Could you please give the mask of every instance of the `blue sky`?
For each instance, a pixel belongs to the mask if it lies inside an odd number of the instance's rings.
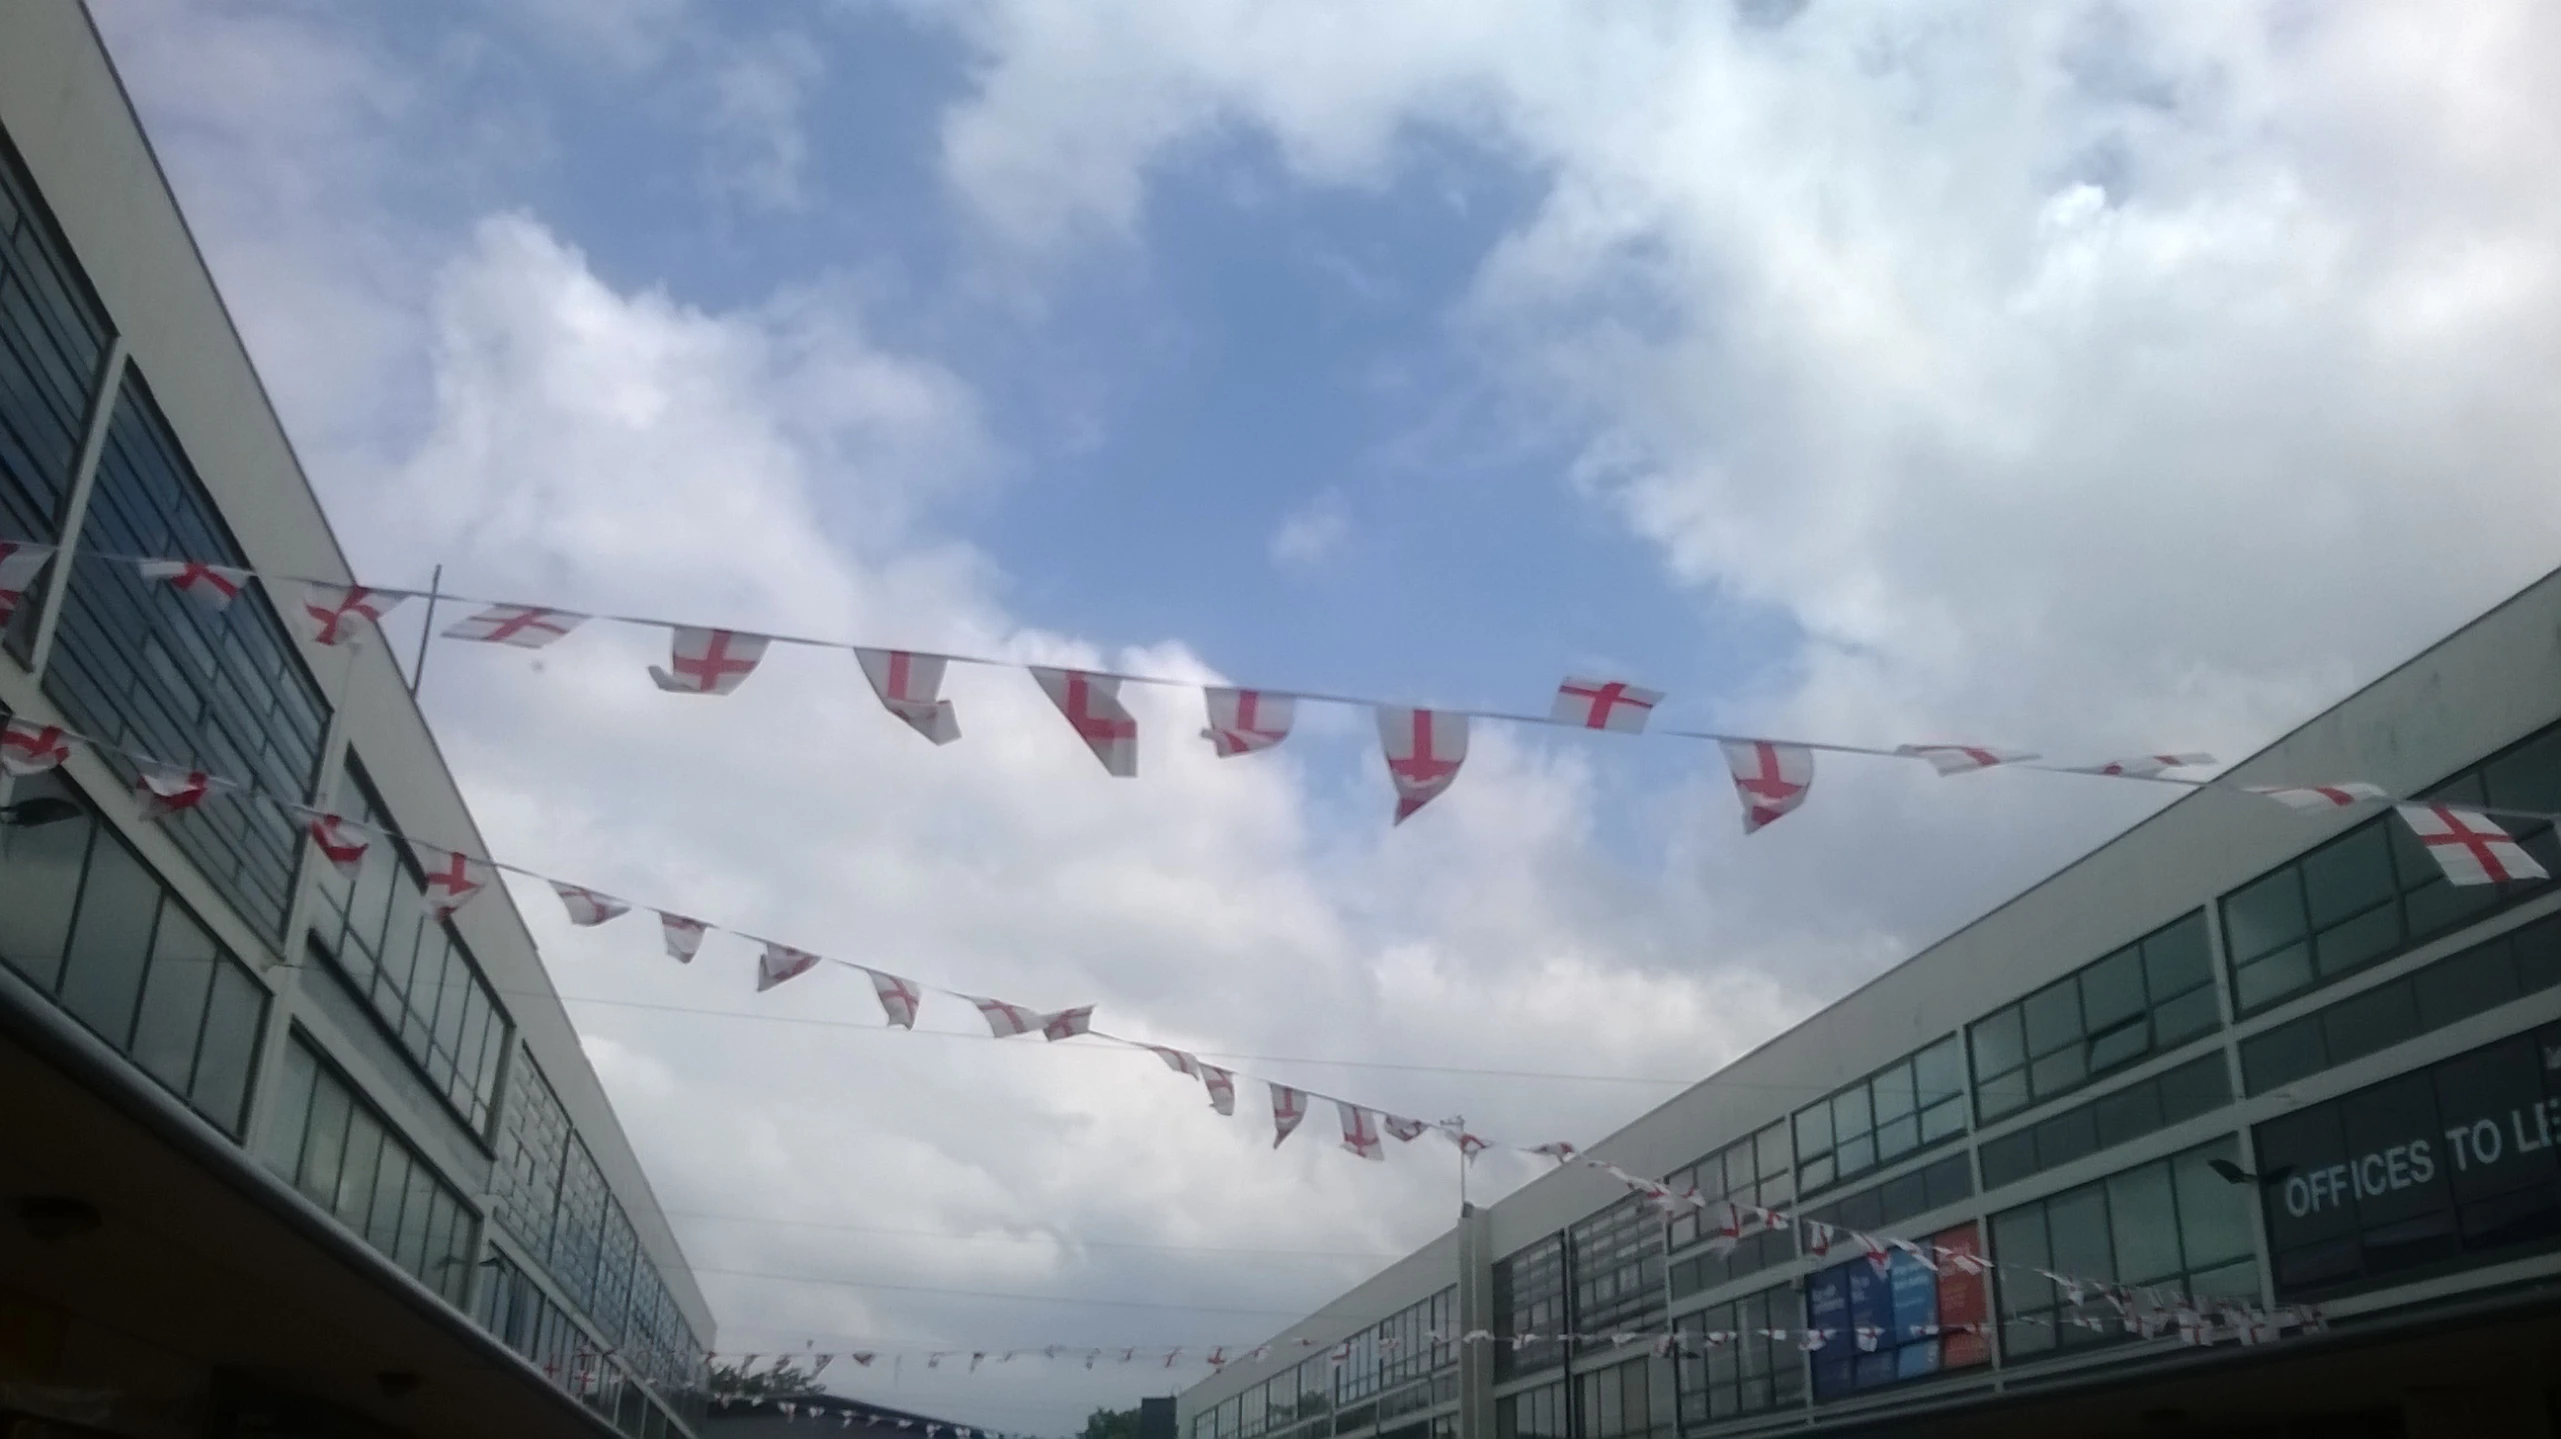
[[[2561,13],[2539,4],[1925,5],[1154,0],[777,3],[587,0],[384,7],[311,0],[118,0],[98,19],[339,534],[369,579],[413,584],[439,561],[470,585],[585,605],[1433,701],[1538,710],[1567,671],[1615,672],[1671,691],[1665,716],[1863,743],[1974,739],[2080,757],[2205,748],[2236,759],[2547,570],[2561,550],[2550,395],[2561,361],[2561,193],[2550,187]],[[1104,777],[1018,675],[955,675],[964,740],[929,754],[828,657],[782,656],[714,711],[655,694],[643,638],[599,632],[544,659],[440,651],[426,704],[500,857],[981,993],[1098,1004],[1110,1028],[1213,1051],[1326,1059],[1288,1072],[1411,1113],[1463,1111],[1505,1136],[1593,1138],[1788,1024],[2146,813],[2142,788],[1825,759],[1807,808],[1746,841],[1712,750],[1484,730],[1451,794],[1395,831],[1366,718],[1334,712],[1252,762],[1208,759],[1191,694],[1141,695],[1142,780]],[[547,958],[736,1351],[841,1342],[998,1349],[1053,1341],[1246,1345],[1446,1224],[1444,1154],[1376,1166],[1204,1112],[1195,1092],[1109,1058],[882,1035],[870,995],[812,980],[751,1000],[734,952],[676,971],[527,902]],[[902,1401],[993,1425],[1058,1429],[1142,1386],[1107,1369],[1045,1380],[907,1377]],[[1480,1197],[1533,1172],[1485,1161]]]

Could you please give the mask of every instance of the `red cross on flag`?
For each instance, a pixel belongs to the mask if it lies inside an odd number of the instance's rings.
[[[430,913],[437,922],[445,922],[492,883],[494,873],[485,862],[459,852],[411,842],[424,876],[423,885]]]
[[[1805,1239],[1807,1253],[1813,1256],[1820,1257],[1828,1254],[1834,1231],[1832,1226],[1821,1221],[1803,1220],[1799,1226]]]
[[[1236,1108],[1236,1090],[1233,1072],[1213,1065],[1199,1063],[1199,1070],[1214,1109],[1221,1116],[1233,1116]]]
[[[523,649],[541,649],[563,638],[580,625],[588,616],[561,610],[514,604],[493,604],[456,622],[442,633],[447,639],[500,644]]]
[[[1853,1332],[1856,1348],[1861,1352],[1875,1352],[1880,1346],[1884,1331],[1881,1326],[1867,1325],[1853,1326]]]
[[[1186,1051],[1147,1043],[1145,1048],[1155,1054],[1175,1073],[1189,1077],[1199,1077],[1201,1067],[1196,1057]]]
[[[1119,679],[1084,672],[1032,666],[1031,671],[1040,686],[1110,774],[1119,777],[1134,777],[1137,763],[1135,719],[1117,698]]]
[[[1814,1352],[1822,1350],[1828,1341],[1828,1331],[1820,1329],[1806,1329],[1797,1335],[1797,1347],[1803,1352]],[[1783,1340],[1788,1337],[1788,1331],[1783,1330],[1770,1331],[1771,1337]]]
[[[791,947],[768,941],[760,958],[756,990],[761,993],[813,969],[821,962],[821,957]]]
[[[769,642],[769,637],[728,630],[673,626],[671,661],[666,669],[651,665],[649,673],[660,689],[667,692],[724,695],[734,692],[759,663]]]
[[[2025,762],[2037,759],[2037,755],[2031,752],[1974,745],[1939,744],[1915,745],[1898,746],[1897,754],[1924,759],[1942,776],[1982,770],[2004,764]]]
[[[146,819],[158,820],[199,807],[210,794],[216,782],[204,771],[156,763],[142,763],[136,788],[142,798]]]
[[[690,963],[697,954],[708,927],[706,922],[665,911],[659,911],[665,948],[670,957],[682,963]]]
[[[251,576],[246,570],[212,565],[194,561],[146,559],[138,562],[137,569],[143,579],[169,582],[180,594],[205,609],[218,612],[226,608],[245,586]]]
[[[921,1005],[921,993],[913,981],[879,971],[867,969],[888,1024],[912,1031]]]
[[[573,924],[584,928],[599,925],[628,912],[631,906],[627,903],[583,887],[555,880],[547,881],[561,900]]]
[[[1376,712],[1387,768],[1398,796],[1393,822],[1400,824],[1450,787],[1466,755],[1468,728],[1466,715],[1432,710],[1381,706]]]
[[[1471,1162],[1478,1155],[1490,1147],[1490,1142],[1455,1125],[1440,1126],[1461,1149],[1463,1160]]]
[[[1570,1164],[1579,1152],[1571,1143],[1559,1141],[1537,1146],[1529,1152],[1556,1160],[1561,1165]]]
[[[315,847],[342,878],[352,882],[359,876],[363,860],[369,849],[369,842],[355,836],[345,820],[335,815],[313,813],[308,820],[307,831]]]
[[[1335,1101],[1342,1130],[1342,1147],[1363,1159],[1384,1161],[1383,1141],[1377,1121],[1378,1117],[1373,1111],[1342,1101]]]
[[[1891,1253],[1883,1242],[1871,1236],[1853,1233],[1853,1238],[1861,1245],[1869,1263],[1881,1278],[1890,1271]]]
[[[2548,878],[2547,871],[2501,827],[2479,812],[2438,804],[2402,804],[2396,808],[2453,885],[2463,886]]]
[[[1552,710],[1552,719],[1557,724],[1623,733],[1642,733],[1652,710],[1663,697],[1661,692],[1620,681],[1568,676],[1560,685]]]
[[[1062,1010],[1043,1016],[1040,1028],[1045,1039],[1054,1042],[1090,1032],[1090,1024],[1095,1006],[1087,1005]]]
[[[55,553],[55,547],[0,540],[0,624],[6,624],[33,585],[38,575]]]
[[[2246,791],[2278,802],[2298,812],[2317,813],[2333,809],[2350,807],[2360,803],[2385,799],[2387,794],[2378,786],[2363,781],[2349,781],[2337,783],[2303,786],[2246,786]]]
[[[1729,740],[1720,742],[1743,807],[1743,832],[1751,834],[1804,804],[1814,775],[1814,751],[1803,746],[1756,740]]]
[[[66,762],[70,756],[69,735],[60,726],[41,725],[19,718],[12,718],[0,725],[0,770],[12,776],[27,776],[51,770]]]
[[[362,586],[313,583],[306,585],[301,607],[306,633],[317,645],[330,646],[360,640],[366,627],[378,628],[383,617],[406,597],[406,592],[381,590]]]
[[[869,683],[886,709],[934,744],[946,744],[960,737],[953,705],[937,696],[948,663],[943,656],[856,647],[854,653]]]
[[[2211,754],[2194,752],[2134,756],[2113,760],[2097,765],[2081,767],[2080,772],[2105,776],[2144,778],[2158,775],[2170,769],[2209,766],[2218,762]]]
[[[1308,1097],[1305,1092],[1277,1084],[1266,1084],[1270,1092],[1276,1131],[1273,1145],[1276,1149],[1293,1133],[1306,1116],[1308,1109]]]
[[[1742,1227],[1742,1217],[1738,1206],[1730,1201],[1720,1201],[1711,1207],[1710,1212],[1717,1217],[1716,1226],[1708,1241],[1708,1251],[1715,1253],[1729,1252],[1739,1243]]]
[[[990,1026],[992,1036],[998,1038],[1040,1032],[1047,1021],[1047,1016],[1019,1005],[993,999],[969,997],[972,1004],[978,1008]]]
[[[1402,1142],[1410,1142],[1425,1133],[1431,1126],[1425,1122],[1384,1113],[1380,1118],[1382,1126],[1386,1132]]]
[[[1275,747],[1288,736],[1294,721],[1295,696],[1285,694],[1214,686],[1205,690],[1208,723],[1201,736],[1211,741],[1218,757],[1232,757]]]

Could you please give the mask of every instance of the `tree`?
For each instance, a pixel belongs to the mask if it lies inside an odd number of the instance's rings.
[[[823,1387],[814,1374],[793,1368],[786,1359],[773,1368],[760,1373],[749,1374],[744,1363],[727,1364],[715,1362],[711,1365],[710,1392],[715,1399],[738,1399],[747,1400],[785,1398],[822,1392]]]
[[[1098,1407],[1088,1418],[1082,1431],[1081,1439],[1137,1439],[1139,1428],[1139,1409],[1115,1410]]]

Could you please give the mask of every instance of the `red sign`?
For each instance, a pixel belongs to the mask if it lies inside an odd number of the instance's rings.
[[[1949,1369],[1982,1364],[1989,1361],[1988,1323],[1990,1315],[1985,1274],[1971,1273],[1952,1260],[1943,1257],[1939,1260],[1938,1291],[1938,1321],[1944,1336],[1941,1367]],[[1977,1229],[1971,1222],[1933,1235],[1928,1242],[1943,1250],[1979,1259],[1982,1251]],[[1959,1325],[1977,1325],[1975,1332],[1955,1332]]]

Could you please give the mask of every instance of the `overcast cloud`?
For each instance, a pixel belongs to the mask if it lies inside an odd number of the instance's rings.
[[[388,22],[358,6],[115,0],[99,20],[359,571],[401,585],[442,561],[462,589],[1055,661],[1324,686],[1412,672],[1410,698],[1544,705],[1536,687],[1596,659],[1679,683],[1686,716],[1866,743],[1965,737],[2088,756],[2193,746],[2241,756],[2552,566],[2561,496],[2545,476],[2561,370],[2561,15],[2545,4],[1533,5],[1020,0],[767,14],[569,0]],[[1044,1006],[1094,1002],[1111,1030],[1253,1059],[1245,1067],[1525,1140],[1598,1138],[1671,1087],[1367,1065],[1673,1079],[1699,1076],[2146,812],[2141,788],[1827,763],[1812,806],[1746,844],[1711,754],[1483,730],[1450,796],[1395,831],[1365,716],[1320,712],[1277,754],[1212,760],[1189,691],[1140,692],[1142,779],[1108,779],[1019,672],[955,673],[962,742],[936,751],[876,709],[846,657],[788,650],[723,702],[657,694],[649,634],[595,629],[541,658],[439,648],[424,697],[483,827],[503,857],[928,980]],[[754,997],[735,941],[680,969],[628,925],[578,932],[522,897],[589,1047],[721,1316],[721,1349],[1249,1344],[1446,1225],[1456,1200],[1446,1147],[1364,1166],[1334,1148],[1329,1114],[1275,1154],[1254,1093],[1229,1122],[1146,1056],[969,1038],[977,1019],[928,1003],[925,1035],[887,1034],[858,978],[830,973]],[[847,1391],[999,1427],[1071,1429],[1084,1410],[1198,1376],[1023,1364],[979,1373],[830,1373]],[[1257,453],[1149,388],[1170,353],[1235,404],[1340,442],[1346,470],[1251,482]],[[1323,407],[1246,368],[1263,302],[1342,317],[1344,398]],[[1442,606],[1481,619],[1443,627],[1464,672],[1398,626]],[[1200,596],[1194,566],[1275,586],[1227,609]],[[1267,279],[1322,213],[1326,248],[1278,295]],[[1591,619],[1567,639],[1504,619],[1511,602]],[[1633,576],[1536,558],[1552,546],[1628,555]],[[1208,306],[1171,301],[1198,274],[1231,275]],[[1073,507],[1105,538],[1026,521]],[[1532,1172],[1489,1158],[1479,1198]],[[1442,292],[1396,263],[1428,250]],[[1134,499],[1093,474],[1154,476]]]

